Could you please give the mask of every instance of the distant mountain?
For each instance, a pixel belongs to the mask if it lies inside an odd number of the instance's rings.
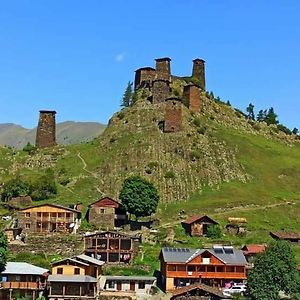
[[[106,127],[107,126],[96,122],[81,122],[65,121],[67,122],[58,123],[56,129],[57,143],[66,145],[69,144],[74,144],[82,142],[88,141],[98,136],[103,132]],[[4,145],[14,147],[18,149],[22,148],[29,142],[34,145],[35,143],[36,128],[32,129],[27,129],[19,125],[11,123],[0,124],[0,145]]]

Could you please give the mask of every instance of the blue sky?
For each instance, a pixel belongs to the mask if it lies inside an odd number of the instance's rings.
[[[94,121],[107,123],[111,115],[119,110],[120,99],[128,81],[134,79],[134,70],[143,66],[154,66],[154,58],[168,56],[172,58],[172,74],[187,75],[191,74],[192,60],[198,57],[206,60],[207,88],[225,100],[230,100],[233,106],[244,110],[250,101],[254,103],[256,111],[273,106],[281,122],[291,128],[296,127],[300,128],[299,84],[300,60],[300,0],[254,0],[250,1],[234,0],[154,0],[150,1],[126,0],[105,1],[95,0],[0,0],[0,123],[14,122],[29,128],[36,126],[39,109],[52,109],[57,111],[57,120]]]

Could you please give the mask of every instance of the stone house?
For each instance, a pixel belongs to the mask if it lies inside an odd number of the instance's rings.
[[[80,223],[81,214],[79,211],[69,208],[54,204],[41,204],[36,206],[25,208],[18,212],[18,226],[23,229],[23,232],[32,233],[44,233],[42,234],[53,232],[71,232],[78,228]]]
[[[107,229],[113,229],[114,227],[118,227],[122,226],[126,224],[128,220],[128,216],[124,208],[121,203],[109,197],[105,197],[98,200],[90,205],[88,211],[88,219],[89,223],[94,225],[100,228]]]

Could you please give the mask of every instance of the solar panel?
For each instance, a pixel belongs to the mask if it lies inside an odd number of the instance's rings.
[[[224,246],[224,252],[227,254],[233,254],[234,253],[233,248],[232,246]]]

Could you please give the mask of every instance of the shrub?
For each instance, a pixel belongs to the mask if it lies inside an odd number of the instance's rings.
[[[174,172],[172,171],[168,171],[166,172],[164,177],[168,179],[174,179],[176,177]]]
[[[25,145],[23,149],[22,149],[23,151],[28,153],[30,155],[35,153],[36,151],[36,147],[29,142],[28,142],[26,146]]]
[[[198,127],[201,125],[201,121],[200,118],[196,117],[195,119],[194,117],[193,124]]]
[[[222,234],[221,229],[219,225],[210,225],[212,226],[208,226],[207,232],[207,236],[210,238],[215,239],[221,238]]]

